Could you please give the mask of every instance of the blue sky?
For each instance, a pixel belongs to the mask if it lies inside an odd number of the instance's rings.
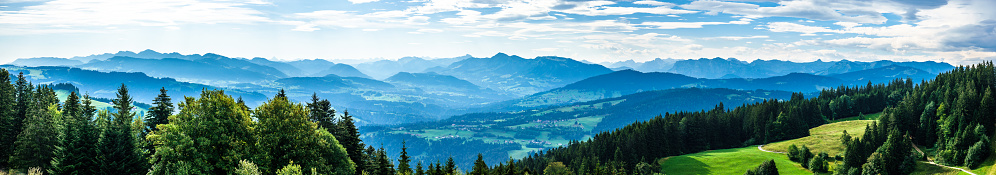
[[[212,53],[235,57],[262,57],[283,60],[306,59],[395,59],[406,56],[433,57],[453,57],[469,54],[478,57],[486,57],[501,52],[529,57],[554,55],[596,62],[608,62],[628,60],[644,61],[660,58],[688,59],[721,57],[725,58],[804,61],[845,59],[852,60],[942,61],[957,64],[969,64],[996,58],[996,0],[756,0],[734,1],[711,0],[669,1],[644,0],[632,1],[572,0],[204,0],[57,0],[47,1],[25,0],[0,0],[0,62],[10,62],[17,58],[50,56],[67,57],[122,51],[156,50],[161,52]]]

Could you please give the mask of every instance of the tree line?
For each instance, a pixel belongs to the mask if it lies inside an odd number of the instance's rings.
[[[565,165],[575,174],[631,174],[640,172],[638,164],[656,164],[656,159],[708,150],[741,147],[809,136],[808,129],[824,124],[831,120],[855,114],[879,112],[883,108],[900,100],[895,94],[904,94],[914,89],[912,81],[898,79],[886,84],[869,85],[854,87],[841,87],[823,90],[817,98],[805,98],[801,93],[794,93],[789,101],[769,100],[752,104],[747,104],[728,110],[721,104],[708,111],[666,113],[644,122],[635,122],[625,127],[609,132],[600,133],[586,141],[574,141],[566,146],[535,153],[515,163],[519,167],[535,170],[542,170],[556,162]]]
[[[313,95],[312,100],[305,104],[290,102],[282,90],[271,99],[254,109],[250,108],[239,98],[233,98],[220,90],[203,90],[200,97],[184,97],[176,106],[163,87],[145,116],[136,116],[137,109],[127,87],[122,83],[108,109],[97,109],[89,95],[78,94],[75,87],[58,89],[70,89],[64,101],[60,101],[55,90],[50,85],[32,85],[21,72],[12,83],[10,72],[0,69],[0,158],[0,174],[286,174],[371,174],[380,175],[411,174],[422,172],[452,174],[457,169],[454,162],[428,164],[424,171],[420,162],[413,171],[409,168],[407,155],[403,152],[397,169],[384,150],[363,144],[353,118],[347,111],[338,114],[331,106],[331,102]]]

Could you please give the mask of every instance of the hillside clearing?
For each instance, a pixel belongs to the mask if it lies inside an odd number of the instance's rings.
[[[803,168],[797,163],[791,162],[785,154],[764,152],[759,150],[754,145],[749,147],[715,150],[666,158],[659,161],[664,172],[668,174],[742,174],[748,170],[756,167],[766,160],[774,160],[780,174],[786,175],[799,174],[814,174]]]

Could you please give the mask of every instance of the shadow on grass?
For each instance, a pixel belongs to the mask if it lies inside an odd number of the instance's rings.
[[[707,167],[708,165],[698,160],[689,157],[681,156],[676,157],[671,157],[664,161],[662,168],[665,174],[681,174],[696,175],[700,175],[713,174]]]

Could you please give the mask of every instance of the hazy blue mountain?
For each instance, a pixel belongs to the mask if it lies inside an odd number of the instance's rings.
[[[80,56],[69,58],[73,60],[78,60],[84,62],[89,62],[92,60],[100,60],[102,61],[116,56],[127,57],[154,59],[170,58],[187,59],[189,60],[202,56],[198,54],[184,55],[176,52],[168,53],[161,53],[148,49],[137,53],[129,51],[120,51],[116,53],[112,53],[96,54],[88,56]]]
[[[365,73],[377,79],[384,79],[401,72],[412,72],[417,73],[424,72],[426,69],[436,67],[445,67],[457,61],[469,58],[472,58],[468,55],[459,57],[444,59],[436,59],[428,60],[417,57],[404,57],[397,60],[382,60],[358,64],[357,63],[356,68]]]
[[[239,65],[235,63],[229,64],[222,58],[215,59],[207,58],[196,61],[173,58],[154,59],[150,59],[127,57],[113,57],[103,61],[94,60],[89,63],[76,66],[85,69],[104,71],[133,72],[142,72],[151,76],[158,77],[167,77],[179,79],[183,81],[208,83],[209,84],[226,84],[234,82],[254,82],[266,80],[274,80],[282,77],[282,72],[279,75],[267,74],[275,72],[259,72],[250,68],[256,66],[246,67],[230,67],[225,65]],[[271,71],[280,72],[270,67]]]
[[[416,73],[400,72],[384,80],[391,83],[410,85],[409,86],[424,88],[441,88],[459,90],[463,91],[468,90],[480,90],[485,88],[472,84],[471,82],[447,75],[442,75],[434,73]]]
[[[915,81],[928,80],[937,75],[915,68],[896,66],[884,67],[842,74],[826,75],[816,75],[804,73],[791,73],[787,75],[754,79],[745,78],[713,79],[696,78],[680,74],[657,72],[644,73],[631,70],[618,71],[585,79],[559,88],[531,95],[518,99],[497,103],[489,107],[494,109],[515,110],[539,106],[557,105],[601,99],[618,97],[630,94],[647,91],[696,87],[705,88],[723,88],[747,90],[754,90],[759,89],[808,93],[820,91],[825,88],[834,88],[841,85],[853,86],[858,85],[864,85],[869,82],[876,83],[884,83],[899,78],[910,78]]]
[[[914,82],[920,82],[923,80],[930,80],[938,75],[927,71],[914,68],[896,65],[891,65],[889,66],[865,70],[850,72],[840,74],[828,75],[828,76],[848,81],[859,82],[865,81],[878,82],[886,82],[898,78],[910,78]]]
[[[922,62],[895,62],[886,60],[871,62],[857,62],[845,60],[835,62],[832,66],[823,71],[816,73],[822,75],[839,74],[863,70],[885,67],[893,65],[915,68],[929,72],[933,74],[936,74],[950,70],[955,67],[947,63],[941,63],[932,61]]]
[[[201,84],[181,82],[171,78],[154,78],[142,73],[108,72],[102,72],[77,68],[59,67],[33,67],[1,66],[14,74],[23,71],[30,81],[36,84],[67,83],[72,84],[78,88],[80,92],[96,97],[112,99],[115,98],[116,89],[123,83],[129,87],[129,92],[133,97],[135,101],[145,103],[151,104],[152,100],[159,94],[159,89],[164,87],[168,90],[168,94],[173,97],[174,103],[180,102],[183,96],[198,97],[203,89],[223,89],[227,94],[236,98],[241,97],[246,101],[248,106],[255,106],[260,104],[267,99],[264,95],[255,92],[251,92],[235,89],[225,89]]]
[[[446,67],[437,67],[426,70],[428,72],[436,72],[440,74],[449,75],[469,81],[480,86],[517,95],[526,95],[566,85],[586,78],[611,72],[611,70],[600,65],[582,63],[571,59],[559,57],[538,57],[534,59],[527,59],[502,53],[499,53],[490,58],[469,58],[452,64]]]
[[[248,61],[252,63],[260,65],[267,66],[274,68],[282,72],[288,76],[294,77],[298,77],[307,76],[302,70],[292,65],[285,62],[273,61],[260,57],[256,57]]]
[[[687,75],[692,77],[717,79],[732,78],[763,78],[786,75],[792,73],[804,73],[822,75],[838,74],[884,67],[894,65],[909,67],[926,71],[933,74],[937,74],[955,68],[949,64],[930,61],[924,62],[897,62],[889,61],[863,62],[855,62],[846,60],[827,62],[820,60],[809,62],[796,62],[776,60],[757,60],[746,62],[731,58],[726,59],[720,58],[706,58],[686,60],[663,59],[659,58],[651,61],[639,63],[630,60],[612,63],[604,63],[610,67],[617,67],[612,70],[622,70],[626,67],[643,72],[667,72]]]
[[[194,59],[193,61],[201,62],[210,64],[231,69],[238,69],[255,72],[261,73],[269,77],[278,77],[276,78],[289,77],[279,70],[275,68],[267,66],[256,64],[251,62],[247,59],[241,58],[233,58],[227,57],[212,53],[208,53]]]
[[[321,59],[313,59],[309,60],[299,60],[287,62],[286,63],[291,65],[301,70],[305,76],[325,76],[323,75],[318,75],[318,73],[327,69],[337,64],[335,63]]]
[[[318,72],[312,75],[323,75],[321,76],[334,75],[344,77],[354,77],[367,78],[371,78],[371,77],[363,73],[352,66],[345,64],[344,64],[338,63],[340,64],[335,64],[331,66],[324,70]]]
[[[21,58],[17,59],[10,63],[11,65],[26,66],[32,67],[41,66],[70,66],[82,64],[84,63],[78,60],[73,60],[64,58],[48,57],[38,57],[36,58]]]

